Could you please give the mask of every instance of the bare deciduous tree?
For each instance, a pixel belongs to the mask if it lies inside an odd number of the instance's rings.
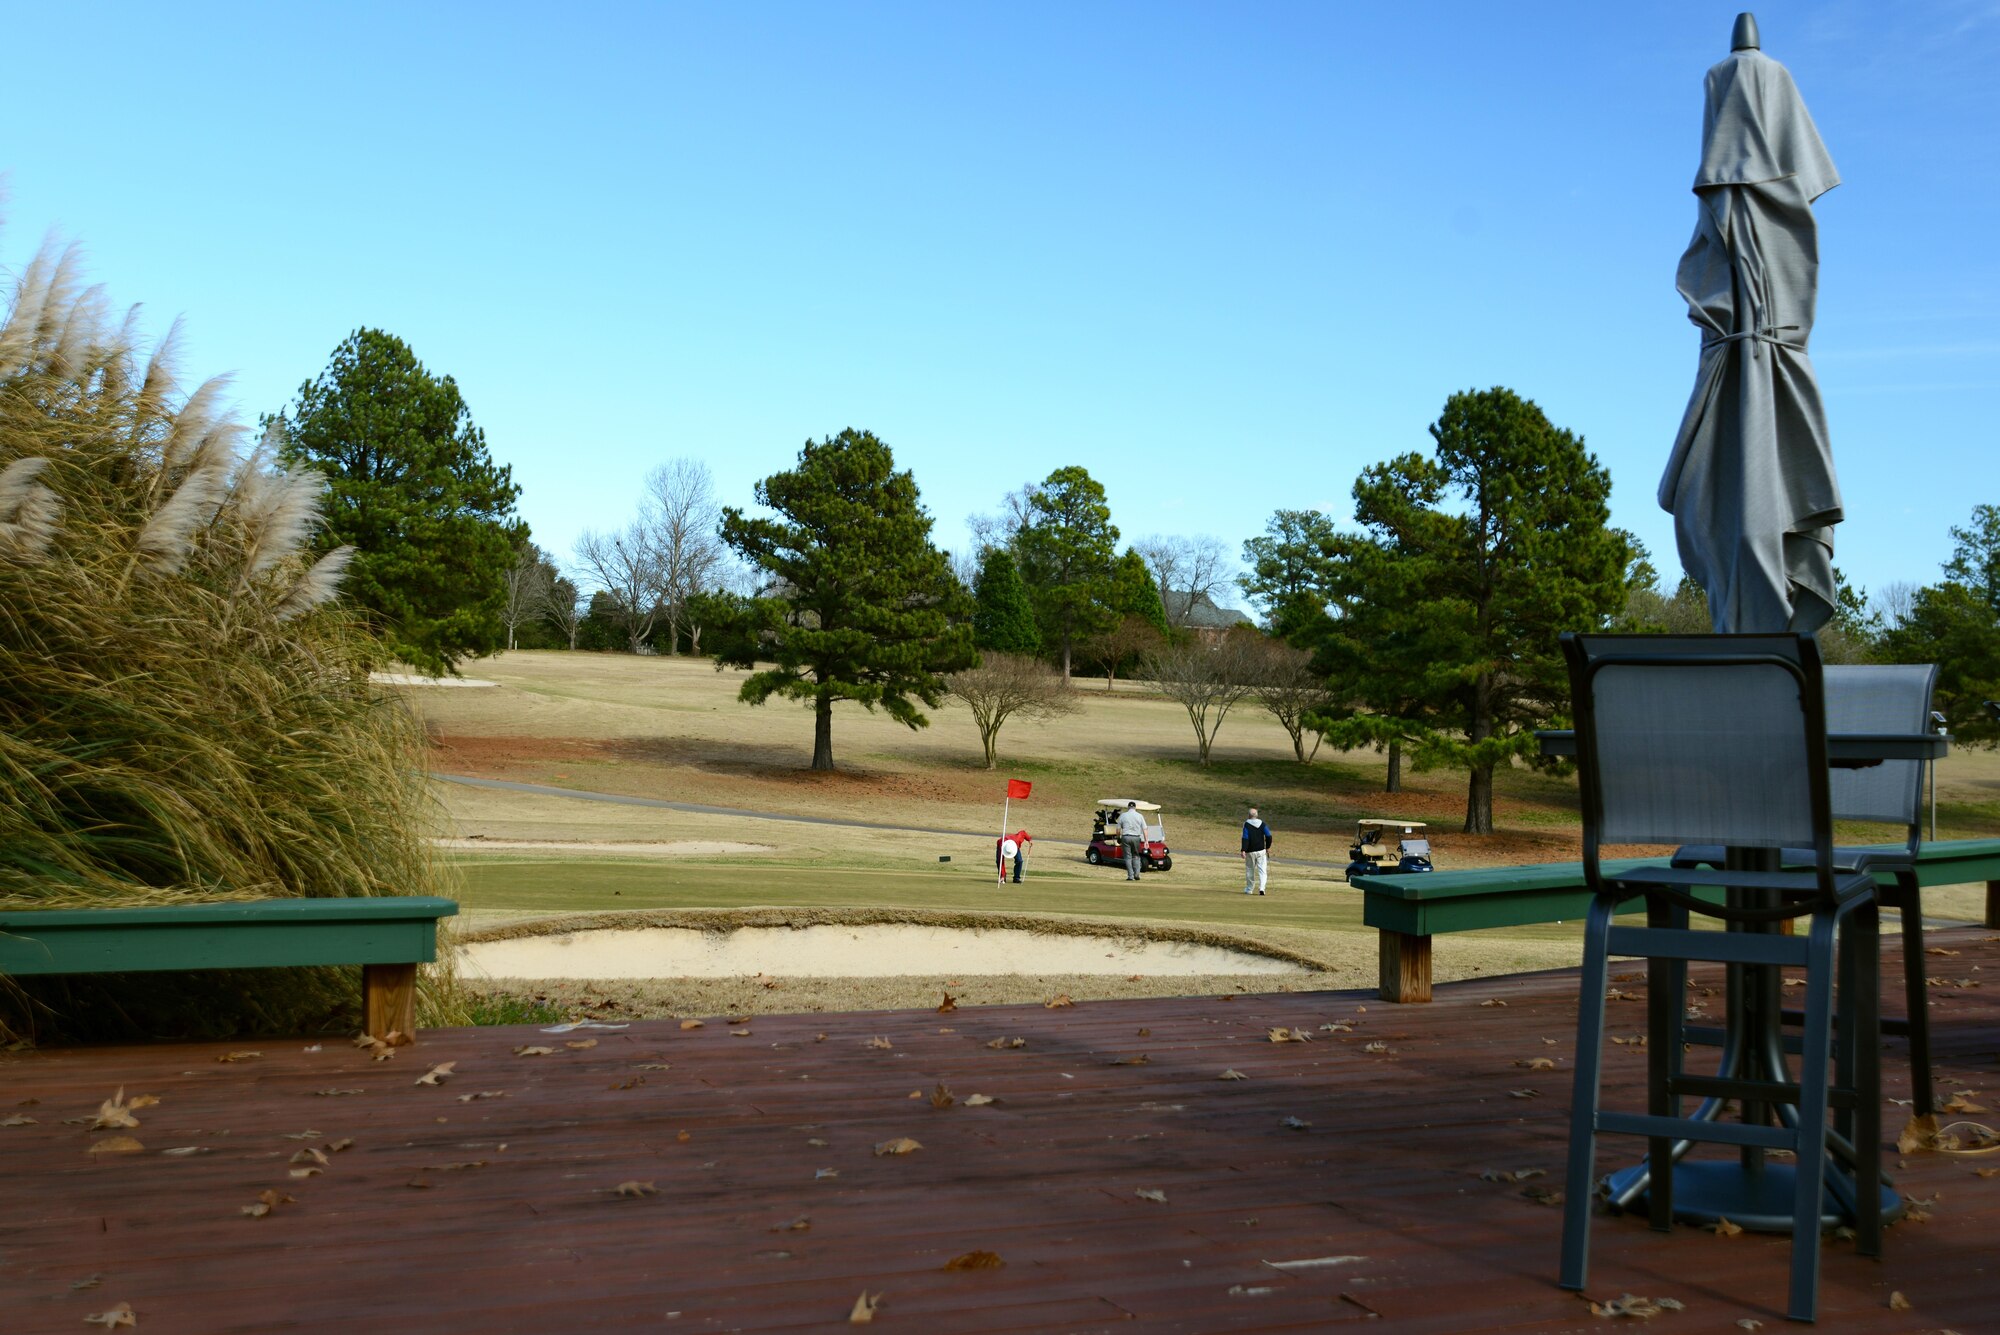
[[[1105,691],[1112,691],[1118,666],[1134,658],[1142,659],[1162,648],[1163,638],[1156,629],[1142,618],[1134,615],[1126,615],[1108,631],[1087,641],[1084,647],[1084,659],[1104,669],[1106,678]]]
[[[1031,482],[1004,496],[999,512],[991,514],[978,513],[968,516],[966,523],[974,541],[968,559],[972,574],[976,578],[979,562],[985,551],[996,548],[1012,550],[1019,532],[1033,519],[1032,498],[1040,486]],[[971,587],[972,580],[965,580],[967,587]]]
[[[659,554],[643,521],[635,521],[622,531],[610,534],[586,529],[578,538],[576,553],[579,565],[590,582],[607,594],[633,653],[640,652],[653,630],[663,606],[663,582]]]
[[[1884,630],[1894,630],[1908,621],[1914,608],[1919,586],[1911,582],[1897,581],[1881,587],[1872,600],[1871,610]]]
[[[966,704],[981,736],[986,769],[997,768],[997,736],[1004,723],[1013,716],[1047,719],[1070,715],[1080,707],[1059,674],[1033,658],[989,651],[978,665],[947,676],[948,694]]]
[[[1229,553],[1219,539],[1209,535],[1186,537],[1174,535],[1152,535],[1134,544],[1160,586],[1162,603],[1171,626],[1183,629],[1194,606],[1204,595],[1213,600],[1228,582]]]
[[[1200,764],[1209,765],[1212,743],[1231,707],[1254,689],[1256,672],[1255,654],[1256,632],[1239,630],[1211,643],[1191,638],[1165,648],[1147,657],[1147,671],[1165,695],[1183,705],[1196,734]]]
[[[684,456],[657,467],[648,475],[640,522],[654,548],[659,568],[660,598],[668,626],[668,653],[677,652],[679,633],[687,625],[686,610],[689,599],[706,590],[723,559],[723,548],[717,530],[721,514],[707,465]]]
[[[554,568],[545,554],[533,543],[525,543],[520,550],[504,579],[505,599],[502,610],[502,620],[507,632],[506,649],[514,650],[519,627],[546,615],[548,601],[554,585]]]
[[[568,648],[573,651],[577,648],[581,627],[587,613],[588,602],[577,580],[559,574],[552,582],[544,608],[544,614],[552,625],[566,637]]]
[[[1254,692],[1262,706],[1280,722],[1290,736],[1298,762],[1310,763],[1324,739],[1324,732],[1310,724],[1310,717],[1338,706],[1339,698],[1329,687],[1327,679],[1312,667],[1312,655],[1274,638],[1265,638],[1255,648]],[[1309,731],[1314,738],[1309,752],[1303,739]]]

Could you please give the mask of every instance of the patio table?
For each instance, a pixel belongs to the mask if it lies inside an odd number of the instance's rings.
[[[1763,1148],[1742,1146],[1736,1160],[1685,1161],[1691,1141],[1674,1145],[1673,1203],[1676,1217],[1708,1224],[1724,1218],[1747,1229],[1790,1233],[1793,1225],[1794,1164],[1769,1163]],[[1725,1078],[1786,1083],[1787,1041],[1783,1033],[1782,972],[1776,965],[1726,965],[1726,1007],[1718,1075]],[[1826,740],[1830,768],[1864,768],[1890,760],[1934,760],[1946,754],[1951,738],[1935,734],[1829,734]],[[1856,1147],[1836,1130],[1828,1133],[1822,1226],[1852,1225],[1859,1210],[1851,1167],[1858,1152],[1880,1153],[1880,1146]],[[1607,1175],[1605,1186],[1609,1201],[1619,1210],[1636,1206],[1646,1190],[1649,1169],[1643,1161]],[[1545,730],[1536,734],[1543,756],[1573,758],[1576,754],[1575,733],[1568,730]],[[1730,848],[1731,867],[1776,869],[1780,850],[1763,848]],[[1902,1203],[1885,1178],[1878,1207],[1885,1222],[1901,1215]],[[1719,1119],[1728,1100],[1709,1097],[1692,1116],[1699,1121]],[[1731,900],[1750,908],[1771,892],[1731,890]],[[1790,1124],[1798,1118],[1794,1105],[1777,1105],[1770,1110]],[[1746,925],[1731,930],[1779,931],[1779,923]],[[1765,1120],[1763,1107],[1745,1107],[1745,1120]],[[1879,969],[1879,959],[1856,963],[1858,967]],[[1800,1051],[1796,1038],[1788,1050]]]

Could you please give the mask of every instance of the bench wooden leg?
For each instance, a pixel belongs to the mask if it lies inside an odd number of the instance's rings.
[[[414,1040],[417,966],[413,964],[371,964],[364,966],[363,986],[366,1033],[376,1038],[386,1040],[391,1032],[399,1033],[405,1042]]]
[[[1991,928],[2000,928],[2000,880],[1989,880],[1986,884],[1986,896],[1984,926]]]
[[[1379,931],[1379,995],[1383,1001],[1402,1003],[1426,1003],[1432,1001],[1432,938],[1428,935],[1413,935],[1384,929]]]

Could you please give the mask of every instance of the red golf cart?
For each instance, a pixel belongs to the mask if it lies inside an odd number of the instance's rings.
[[[1124,866],[1124,857],[1116,823],[1118,817],[1130,804],[1147,818],[1144,871],[1169,871],[1174,864],[1165,837],[1163,820],[1156,815],[1162,810],[1158,804],[1126,798],[1107,798],[1098,800],[1094,814],[1092,836],[1085,852],[1085,860],[1092,865]]]

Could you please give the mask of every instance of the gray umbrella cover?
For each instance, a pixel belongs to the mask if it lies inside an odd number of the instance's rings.
[[[1716,632],[1813,631],[1833,612],[1832,528],[1843,517],[1823,407],[1807,348],[1815,313],[1819,250],[1811,202],[1840,181],[1788,70],[1756,49],[1736,51],[1707,73],[1702,163],[1693,187],[1700,204],[1694,236],[1678,267],[1677,286],[1703,339],[1696,383],[1660,485],[1658,502],[1674,515],[1681,565],[1707,592]]]

